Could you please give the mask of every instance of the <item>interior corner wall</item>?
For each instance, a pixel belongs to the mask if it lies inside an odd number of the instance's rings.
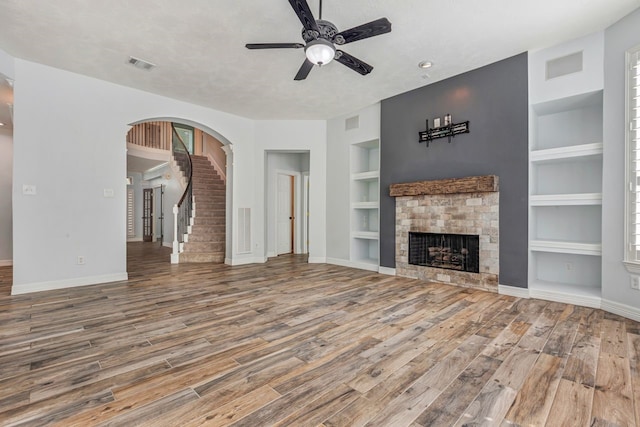
[[[351,241],[350,235],[351,207],[350,192],[351,188],[350,171],[350,152],[351,144],[378,139],[380,138],[380,104],[376,103],[360,110],[327,120],[327,186],[330,190],[327,194],[326,210],[327,220],[327,257],[334,260],[349,261]],[[346,129],[346,119],[358,116],[358,127],[353,129]]]
[[[183,118],[215,130],[234,145],[235,173],[247,175],[234,178],[234,194],[242,203],[254,203],[253,163],[254,121],[218,111],[15,58],[14,115],[13,233],[14,294],[41,290],[106,282],[126,278],[126,134],[130,123],[152,118],[165,117]],[[22,195],[22,184],[35,185],[37,194],[33,196]],[[85,265],[77,265],[77,255],[85,258]],[[104,189],[113,191],[113,197],[104,197]]]
[[[523,53],[481,68],[381,101],[380,237],[381,266],[395,268],[395,199],[389,196],[389,185],[397,183],[492,174],[499,176],[500,197],[499,284],[527,288],[528,246],[528,85],[527,54]],[[470,133],[456,136],[449,144],[446,138],[435,140],[427,148],[425,143],[418,143],[418,132],[426,130],[425,118],[433,127],[433,118],[442,117],[450,113],[454,123],[470,120]]]
[[[13,160],[13,142],[12,131],[8,130],[0,129],[0,265],[11,263],[13,258],[12,241],[12,182]]]
[[[602,299],[638,308],[640,307],[640,292],[630,289],[630,276],[622,263],[624,256],[624,230],[625,154],[625,52],[640,45],[640,9],[638,9],[605,30],[603,122],[603,135],[604,139],[603,150],[602,241]]]

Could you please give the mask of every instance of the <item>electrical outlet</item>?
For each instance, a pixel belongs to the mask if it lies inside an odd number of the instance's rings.
[[[77,264],[80,265],[84,265],[85,263],[85,257],[83,256],[78,256],[77,259]]]
[[[567,263],[566,262],[565,267],[567,271],[572,271],[573,269],[573,263]]]
[[[640,290],[640,276],[631,276],[631,282],[630,284],[632,289],[639,290]]]

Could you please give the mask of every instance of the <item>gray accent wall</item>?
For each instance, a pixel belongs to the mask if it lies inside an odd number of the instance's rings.
[[[503,285],[527,287],[528,242],[528,85],[527,54],[523,53],[483,67],[382,101],[381,107],[380,232],[380,266],[395,268],[395,199],[389,196],[389,185],[396,183],[496,174],[500,181],[500,269],[499,282]],[[425,119],[429,117],[430,127],[435,117],[443,118],[445,114],[452,114],[453,123],[470,120],[470,133],[456,136],[449,144],[446,138],[433,141],[428,148],[422,143],[418,143],[418,132],[426,129]]]

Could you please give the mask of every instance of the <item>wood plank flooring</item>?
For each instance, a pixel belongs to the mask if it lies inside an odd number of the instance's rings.
[[[282,256],[261,265],[234,267],[213,264],[169,265],[168,251],[153,244],[129,243],[129,281],[20,296],[0,295],[0,425],[48,425],[81,426],[95,425],[224,426],[474,426],[478,425],[563,426],[640,426],[640,324],[599,310],[537,300],[525,300],[469,289],[423,282],[330,265],[307,264],[304,256]],[[0,268],[0,288],[6,290],[10,268]]]

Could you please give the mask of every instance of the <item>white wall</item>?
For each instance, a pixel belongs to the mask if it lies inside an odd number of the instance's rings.
[[[300,191],[296,192],[295,198],[296,212],[296,219],[295,224],[296,228],[295,235],[296,246],[293,251],[297,253],[300,246],[297,242],[301,242],[302,231],[302,213],[301,209],[303,202],[302,196],[303,172],[308,172],[309,158],[309,153],[290,153],[268,152],[266,158],[266,193],[267,237],[266,241],[267,251],[267,255],[270,257],[276,256],[276,226],[277,208],[276,204],[277,194],[277,175],[278,171],[296,172],[300,175],[296,177],[297,182],[295,184]]]
[[[311,190],[311,261],[323,260],[325,256],[326,126],[324,121],[255,121],[30,62],[15,59],[14,179],[13,184],[14,284],[13,293],[18,293],[126,279],[126,136],[128,124],[151,118],[178,118],[198,124],[201,129],[212,129],[233,145],[232,209],[235,217],[238,207],[252,207],[254,253],[237,256],[231,249],[232,261],[263,260],[266,254],[263,184],[265,150],[310,150]],[[37,196],[22,195],[23,183],[37,186]],[[103,197],[103,189],[114,189],[114,198]],[[76,265],[77,255],[85,256],[85,265]]]
[[[310,192],[310,209],[309,262],[326,262],[326,256],[326,162],[326,121],[301,120],[299,121],[255,121],[255,141],[254,145],[255,157],[254,169],[246,173],[252,176],[256,193],[255,202],[255,209],[252,213],[252,223],[254,251],[258,258],[266,259],[267,251],[265,242],[267,235],[264,192],[266,187],[264,182],[267,152],[275,150],[298,151],[309,151]],[[237,168],[238,160],[234,157],[234,162]],[[234,146],[234,156],[237,152]]]
[[[0,73],[7,77],[11,79],[15,79],[14,58],[9,55],[0,48]]]
[[[10,265],[13,259],[12,250],[12,182],[13,160],[13,142],[12,131],[0,129],[0,265]]]
[[[604,111],[603,193],[602,220],[603,237],[602,242],[602,256],[603,308],[612,310],[611,303],[634,307],[637,314],[640,310],[640,292],[630,289],[630,277],[622,262],[624,255],[624,199],[625,179],[624,175],[625,155],[625,51],[640,44],[640,8],[607,29],[605,33],[605,51],[604,62],[605,66]]]
[[[350,260],[350,148],[351,144],[380,138],[380,104],[378,103],[353,113],[331,119],[327,124],[327,186],[330,190],[327,194],[327,258],[346,261]],[[359,125],[358,129],[345,130],[345,119],[359,115]]]

